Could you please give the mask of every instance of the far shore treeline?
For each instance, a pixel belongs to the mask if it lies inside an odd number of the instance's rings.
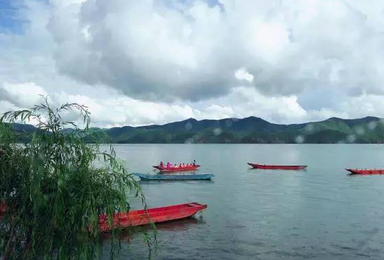
[[[384,143],[384,120],[376,117],[367,117],[359,119],[349,119],[331,118],[325,121],[286,125],[282,124],[274,124],[257,117],[249,117],[242,119],[236,119],[232,118],[217,120],[202,120],[188,119],[183,121],[170,123],[163,125],[154,125],[135,127],[126,126],[106,129],[96,128],[91,128],[88,133],[84,138],[88,143],[95,139],[99,142],[126,143]],[[13,129],[18,135],[18,142],[28,142],[30,135],[35,129],[32,125],[14,124]],[[72,130],[68,129],[66,131],[70,132]]]

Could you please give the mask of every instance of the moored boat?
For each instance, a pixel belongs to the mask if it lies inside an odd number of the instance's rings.
[[[162,207],[140,210],[129,211],[128,213],[118,213],[114,215],[113,223],[112,226],[107,223],[107,215],[99,215],[99,226],[101,231],[104,232],[110,231],[111,229],[119,227],[124,228],[136,226],[147,225],[151,223],[158,223],[165,222],[182,219],[186,218],[191,217],[203,209],[207,208],[207,205],[194,202],[190,203],[182,204],[177,205]]]
[[[167,175],[161,174],[163,175],[157,174],[159,175],[145,174],[138,173],[134,173],[132,174],[138,177],[143,181],[179,181],[198,180],[211,180],[211,178],[215,176],[212,174],[193,174],[183,175],[179,174],[175,175],[173,174]]]
[[[196,164],[195,165],[191,164],[193,165],[178,166],[169,166],[169,167],[157,165],[156,166],[152,166],[162,172],[171,172],[188,171],[195,171],[201,166]]]
[[[373,175],[384,174],[384,169],[345,169],[351,173],[349,174],[356,175]]]
[[[0,202],[0,219],[4,216],[6,209],[6,204],[3,200],[3,202]]]
[[[253,168],[256,169],[262,169],[279,170],[302,170],[307,168],[307,165],[270,165],[262,164],[250,163],[246,163],[249,165]]]

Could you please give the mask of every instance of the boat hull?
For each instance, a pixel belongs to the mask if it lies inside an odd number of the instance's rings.
[[[182,167],[162,167],[158,165],[156,166],[152,166],[156,169],[157,169],[162,172],[172,172],[189,171],[196,171],[201,166],[199,165],[190,166]]]
[[[366,170],[360,169],[362,170],[356,169],[345,169],[350,172],[351,175],[380,175],[384,174],[384,169],[380,169]]]
[[[307,166],[305,165],[267,165],[251,163],[246,163],[249,165],[253,168],[256,169],[261,169],[278,170],[303,170],[307,168]]]
[[[212,174],[203,174],[183,175],[155,175],[147,174],[136,173],[132,174],[138,177],[143,181],[181,181],[200,180],[211,180],[211,178],[215,176]]]
[[[191,203],[181,204],[177,205],[140,210],[131,211],[127,213],[119,213],[114,215],[113,224],[112,226],[107,223],[107,215],[100,215],[99,220],[99,226],[101,231],[104,232],[110,231],[111,229],[118,228],[123,228],[146,225],[153,223],[158,223],[172,221],[186,218],[191,217],[203,209],[207,208],[207,204],[201,204],[193,202]]]
[[[6,209],[6,204],[4,201],[0,203],[0,219],[4,216]]]

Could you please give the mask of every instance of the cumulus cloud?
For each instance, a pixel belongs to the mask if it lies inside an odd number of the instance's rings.
[[[308,117],[307,111],[304,110],[299,104],[296,96],[285,96],[269,97],[259,92],[255,89],[244,87],[237,87],[230,92],[230,94],[220,100],[220,104],[237,104],[235,107],[226,107],[231,109],[231,113],[227,112],[228,117],[235,117],[239,118],[258,115],[257,116],[273,122],[284,122],[291,123],[300,122]]]
[[[164,123],[172,121],[182,120],[186,118],[194,117],[194,111],[190,106],[184,105],[170,105],[159,103],[140,101],[127,97],[121,96],[105,98],[90,98],[84,95],[69,95],[61,93],[53,98],[58,102],[74,102],[87,105],[92,115],[93,125],[101,127],[106,127],[128,125],[134,126],[143,125]]]
[[[10,84],[6,82],[0,88],[0,101],[8,101],[16,106],[25,108],[26,107],[31,107],[36,104],[40,101],[41,96],[46,96],[47,94],[43,88],[39,86],[32,82],[23,83],[19,84]]]
[[[192,105],[180,103],[174,103],[170,104],[147,101],[143,101],[120,95],[116,92],[111,91],[107,91],[105,96],[93,96],[82,94],[69,94],[63,91],[53,92],[49,93],[49,100],[53,106],[58,106],[64,103],[70,102],[74,102],[82,105],[86,105],[91,113],[93,126],[102,127],[108,127],[128,125],[135,126],[153,124],[163,124],[172,121],[176,121],[183,120],[187,118],[206,119],[239,118],[249,116],[257,115],[273,122],[281,122],[282,118],[285,122],[296,122],[306,119],[307,113],[298,105],[296,97],[278,97],[271,99],[259,93],[255,90],[244,87],[240,87],[231,91],[229,95],[220,100],[216,100],[214,105],[211,101],[204,101],[199,104],[200,108],[196,108]],[[43,88],[33,83],[15,84],[8,84],[0,88],[0,93],[7,93],[7,95],[0,95],[0,113],[10,110],[28,108],[43,101],[40,94],[46,93]],[[81,119],[74,113],[65,114],[65,117],[70,120],[76,120],[80,123]],[[236,103],[237,105],[233,107],[228,105],[229,101]]]
[[[358,95],[363,92],[382,93],[381,85],[384,63],[379,54],[384,54],[381,47],[384,39],[378,28],[373,27],[368,21],[365,14],[354,1],[338,1],[302,0],[298,1],[222,0],[220,5],[213,5],[203,1],[143,1],[89,0],[77,4],[65,5],[57,4],[48,25],[58,45],[55,55],[56,63],[61,72],[89,84],[102,83],[119,89],[129,96],[144,99],[163,100],[186,99],[195,101],[224,95],[239,84],[236,80],[242,68],[247,68],[247,74],[252,75],[253,85],[267,95],[286,95],[299,94],[307,88],[327,85],[346,88],[350,96]]]
[[[83,82],[90,84],[101,83],[120,89],[127,95],[142,99],[163,100],[172,100],[176,97],[193,100],[215,96],[219,95],[229,89],[235,80],[234,75],[235,67],[223,65],[228,63],[227,57],[230,51],[224,43],[229,35],[220,32],[220,28],[224,21],[219,7],[209,7],[206,3],[198,1],[191,5],[168,6],[161,1],[87,1],[81,5],[58,6],[50,20],[48,26],[58,46],[55,56],[56,64],[61,72]],[[216,34],[215,39],[210,35]],[[221,73],[216,72],[221,69]]]
[[[48,95],[59,102],[79,102],[89,105],[98,126],[125,125],[138,125],[152,123],[161,123],[193,117],[201,119],[212,118],[257,116],[279,123],[303,122],[309,120],[320,120],[332,116],[351,118],[369,115],[384,116],[382,97],[384,90],[381,83],[384,79],[384,33],[384,2],[377,0],[368,1],[344,0],[327,1],[317,0],[295,0],[277,1],[249,0],[187,1],[165,0],[126,1],[112,0],[29,1],[17,0],[17,14],[22,30],[17,32],[0,32],[0,110],[28,107],[38,100],[38,94]]]
[[[238,69],[235,73],[235,77],[239,80],[244,80],[250,82],[252,82],[254,78],[254,76],[249,73],[248,72],[245,68],[242,68]]]

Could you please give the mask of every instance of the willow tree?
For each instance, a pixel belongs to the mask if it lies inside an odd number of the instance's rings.
[[[144,205],[145,200],[139,185],[117,158],[112,147],[102,152],[98,143],[86,144],[84,139],[89,137],[90,114],[85,106],[72,103],[53,109],[47,100],[31,109],[4,113],[0,120],[0,201],[6,204],[5,214],[0,221],[0,255],[4,260],[19,259],[100,259],[103,252],[103,242],[98,223],[98,215],[107,214],[110,222],[115,212],[129,211],[133,199],[140,199]],[[12,122],[27,121],[36,123],[36,130],[25,144],[17,144],[18,138],[12,128]],[[111,244],[110,259],[116,258],[121,247],[120,229],[115,229],[112,233],[112,238],[108,240]],[[80,129],[74,122],[64,120],[62,114],[75,111],[80,113],[85,126]],[[148,238],[149,252],[151,247],[151,240]]]

